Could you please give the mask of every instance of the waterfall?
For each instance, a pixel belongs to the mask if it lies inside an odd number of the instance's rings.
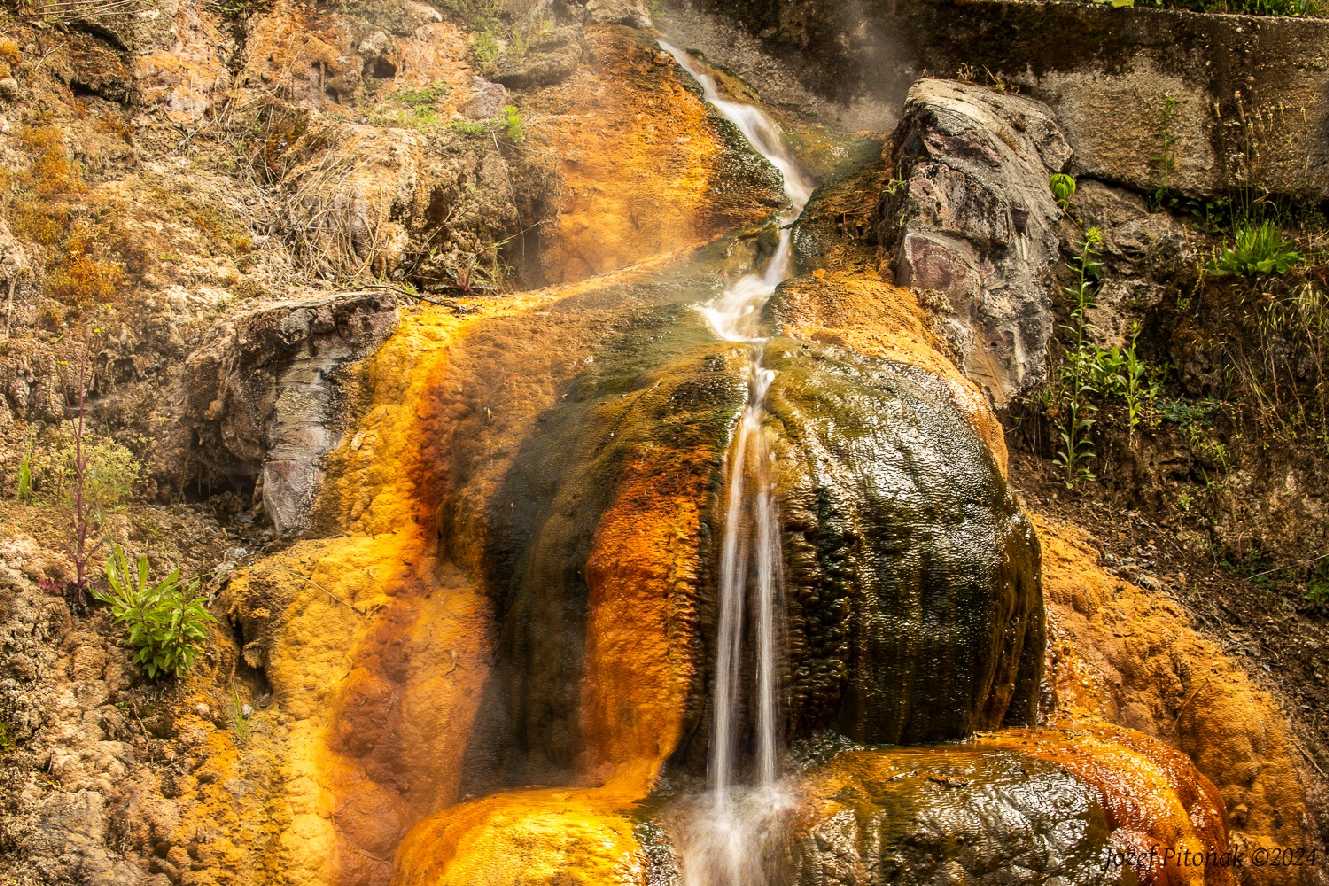
[[[782,553],[771,456],[763,430],[765,397],[776,374],[763,366],[762,308],[789,272],[793,225],[811,197],[812,186],[790,156],[777,126],[759,108],[723,99],[714,80],[685,52],[661,41],[660,45],[702,86],[705,100],[737,127],[750,144],[781,173],[790,209],[780,215],[778,246],[763,268],[755,268],[699,309],[720,339],[752,345],[748,371],[749,398],[735,433],[727,467],[727,495],[721,555],[712,734],[708,766],[709,794],[694,816],[682,855],[687,886],[756,886],[764,881],[762,866],[771,835],[789,804],[780,785],[779,663],[778,628],[782,610]],[[737,784],[737,713],[743,710],[742,653],[745,630],[755,629],[756,684],[747,708],[755,709],[756,766],[751,786]]]

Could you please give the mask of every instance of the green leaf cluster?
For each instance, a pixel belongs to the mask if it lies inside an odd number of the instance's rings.
[[[1215,276],[1243,276],[1284,275],[1303,260],[1301,253],[1295,249],[1295,244],[1286,238],[1279,227],[1268,220],[1257,224],[1246,224],[1238,227],[1233,245],[1219,252],[1209,266],[1209,272]]]
[[[126,641],[134,652],[134,659],[151,679],[168,675],[178,677],[186,673],[193,665],[215,618],[207,609],[199,593],[198,579],[183,585],[178,568],[156,583],[150,580],[147,556],[141,554],[132,565],[122,546],[114,545],[106,561],[105,570],[107,589],[91,591],[94,597],[110,606],[113,619],[126,631]]]
[[[1050,178],[1049,184],[1052,194],[1064,212],[1068,207],[1077,190],[1077,183],[1074,177],[1065,173],[1055,173]]]

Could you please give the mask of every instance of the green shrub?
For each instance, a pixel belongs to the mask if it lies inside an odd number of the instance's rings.
[[[481,137],[487,134],[490,130],[489,125],[483,121],[479,121],[453,120],[450,125],[451,130],[455,133],[467,137]]]
[[[1258,224],[1245,224],[1238,227],[1233,245],[1221,251],[1210,264],[1209,271],[1215,276],[1254,276],[1286,273],[1302,261],[1302,255],[1275,224],[1268,220]]]
[[[1306,601],[1311,605],[1318,608],[1329,608],[1329,577],[1315,576],[1308,582],[1304,596]]]
[[[440,100],[447,97],[452,89],[446,82],[437,82],[421,88],[400,90],[392,95],[393,100],[400,104],[411,108],[432,107]]]
[[[83,492],[84,502],[90,513],[98,518],[119,508],[130,497],[141,472],[140,464],[126,447],[109,438],[89,435],[83,445],[87,466]],[[72,502],[77,445],[72,436],[62,434],[54,438],[53,444],[34,453],[30,465],[31,480],[39,496],[53,503],[71,506]]]
[[[141,554],[132,568],[124,549],[115,544],[106,560],[105,570],[107,590],[92,590],[93,597],[111,606],[112,618],[125,629],[127,643],[134,651],[134,658],[150,679],[168,675],[179,677],[191,668],[207,635],[208,626],[215,620],[198,594],[199,584],[197,579],[182,587],[178,568],[156,583],[150,581],[147,557]]]
[[[497,36],[491,31],[486,30],[476,34],[473,41],[472,50],[479,70],[483,73],[493,73],[503,50],[502,44]]]

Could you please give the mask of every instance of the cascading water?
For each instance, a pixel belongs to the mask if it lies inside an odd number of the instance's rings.
[[[744,886],[761,883],[768,840],[788,804],[780,785],[779,744],[778,628],[782,604],[782,555],[770,452],[763,432],[764,402],[775,374],[762,365],[765,339],[760,328],[761,309],[789,272],[793,224],[811,197],[812,186],[789,155],[777,126],[759,108],[723,99],[714,80],[686,53],[662,41],[660,45],[701,85],[705,97],[782,175],[790,209],[779,217],[778,247],[763,268],[752,270],[700,308],[715,333],[723,339],[752,345],[748,403],[737,427],[727,467],[728,488],[721,558],[712,735],[708,771],[710,793],[693,818],[683,853],[684,877],[689,886]],[[751,786],[737,784],[737,714],[744,709],[755,709],[755,771]],[[741,699],[744,633],[749,624],[755,625],[754,652],[756,684],[746,707]]]

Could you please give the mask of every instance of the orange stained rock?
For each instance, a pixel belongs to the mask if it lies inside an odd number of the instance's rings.
[[[457,806],[418,826],[400,846],[392,886],[533,886],[556,883],[572,886],[645,886],[646,874],[630,819],[619,812],[629,797],[607,789],[582,790],[538,790],[504,793]]]
[[[358,416],[327,463],[328,475],[315,510],[315,523],[327,537],[302,540],[240,573],[229,583],[224,602],[251,640],[247,654],[258,657],[272,683],[274,704],[261,718],[268,727],[229,749],[236,773],[263,784],[267,790],[236,797],[201,782],[191,791],[181,844],[223,819],[270,822],[268,832],[249,836],[241,824],[226,827],[227,871],[275,870],[291,884],[387,883],[397,842],[415,822],[457,801],[474,723],[493,653],[490,603],[479,582],[486,503],[540,412],[548,408],[624,297],[598,294],[601,288],[637,280],[668,257],[602,279],[525,295],[467,301],[473,312],[460,316],[433,306],[407,312],[395,334],[358,369],[348,394],[360,405]],[[592,293],[597,309],[551,311],[558,301]],[[214,882],[245,882],[240,880],[220,872]]]
[[[417,826],[399,847],[394,884],[541,884],[550,882],[603,885],[644,883],[644,873],[628,812],[649,793],[678,738],[693,668],[695,604],[691,594],[699,570],[698,535],[716,453],[689,452],[666,459],[664,451],[641,451],[623,468],[615,499],[600,519],[586,567],[589,598],[581,698],[582,747],[576,779],[603,787],[505,792],[441,812]]]
[[[1236,882],[1230,865],[1205,863],[1204,858],[1219,856],[1229,848],[1221,798],[1211,783],[1198,773],[1185,755],[1159,741],[1131,731],[1101,723],[1090,726],[1039,730],[1009,730],[978,737],[973,745],[1014,750],[1057,765],[1096,790],[1113,829],[1112,846],[1139,857],[1156,848],[1157,863],[1139,865],[1140,876],[1163,886],[1227,886]]]
[[[883,358],[918,367],[947,381],[957,408],[967,415],[987,445],[1003,475],[1007,473],[1008,456],[1002,428],[980,388],[964,375],[947,354],[946,347],[929,327],[916,295],[909,289],[897,287],[883,280],[875,268],[848,262],[844,268],[820,270],[787,283],[778,296],[777,314],[782,320],[782,332],[791,337],[843,347],[867,356]]]
[[[350,36],[347,29],[322,21],[316,21],[309,11],[291,0],[279,0],[269,10],[255,18],[246,38],[243,65],[237,77],[239,84],[275,88],[286,97],[302,97],[314,104],[321,104],[327,100],[319,81],[336,74],[349,63],[349,58],[340,58],[340,48],[349,44]]]
[[[281,99],[349,117],[354,111],[354,101],[365,96],[363,65],[367,60],[360,54],[357,41],[363,38],[363,23],[351,12],[345,15],[321,10],[317,13],[291,0],[278,0],[271,8],[254,16],[245,40],[243,65],[237,77],[239,85],[273,90]],[[381,85],[374,95],[385,98],[377,103],[383,111],[401,110],[401,105],[393,106],[394,97],[400,90],[437,86],[434,107],[444,119],[471,99],[473,72],[469,64],[471,39],[458,25],[448,22],[422,22],[409,33],[392,37],[390,55],[395,66],[390,82]]]
[[[721,184],[727,149],[702,100],[685,86],[672,62],[642,35],[621,27],[589,28],[587,59],[566,82],[530,96],[523,106],[535,152],[545,152],[559,171],[563,186],[556,222],[547,237],[542,258],[550,282],[569,281],[619,268],[647,257],[703,242],[739,224],[755,222],[771,212],[745,195],[728,194]]]
[[[453,349],[478,322],[523,311],[547,296],[477,302],[478,312],[463,319],[438,308],[408,313],[398,331],[362,369],[368,407],[338,452],[330,458],[331,478],[320,501],[321,518],[335,536],[301,541],[233,578],[225,597],[237,622],[253,624],[274,692],[274,717],[282,721],[273,738],[252,740],[239,750],[240,766],[253,773],[270,766],[280,771],[274,796],[235,800],[246,814],[282,822],[281,833],[265,846],[249,846],[250,854],[280,868],[288,883],[384,882],[397,839],[416,818],[454,799],[462,756],[490,657],[487,603],[470,577],[436,556],[437,516],[429,500],[446,481],[445,463],[436,458],[435,446],[445,445],[448,419],[432,409]],[[215,815],[211,799],[199,795],[186,828]],[[267,809],[243,808],[246,803],[268,805]]]
[[[589,594],[581,712],[584,747],[580,765],[585,778],[613,784],[640,799],[651,789],[664,761],[674,750],[680,734],[687,693],[692,679],[696,621],[692,596],[701,568],[698,555],[702,514],[714,453],[690,453],[674,465],[660,464],[648,449],[624,468],[616,499],[599,523],[587,565]]]
[[[1273,696],[1255,686],[1239,665],[1193,627],[1186,609],[1164,593],[1151,592],[1106,572],[1098,563],[1098,555],[1082,531],[1052,518],[1034,515],[1043,550],[1044,588],[1049,620],[1049,680],[1054,683],[1058,699],[1057,722],[1071,724],[1110,721],[1153,736],[1184,752],[1216,787],[1226,808],[1233,844],[1247,848],[1309,845],[1311,833],[1299,761],[1287,722]],[[1301,873],[1291,868],[1262,870],[1261,883],[1296,883]]]

